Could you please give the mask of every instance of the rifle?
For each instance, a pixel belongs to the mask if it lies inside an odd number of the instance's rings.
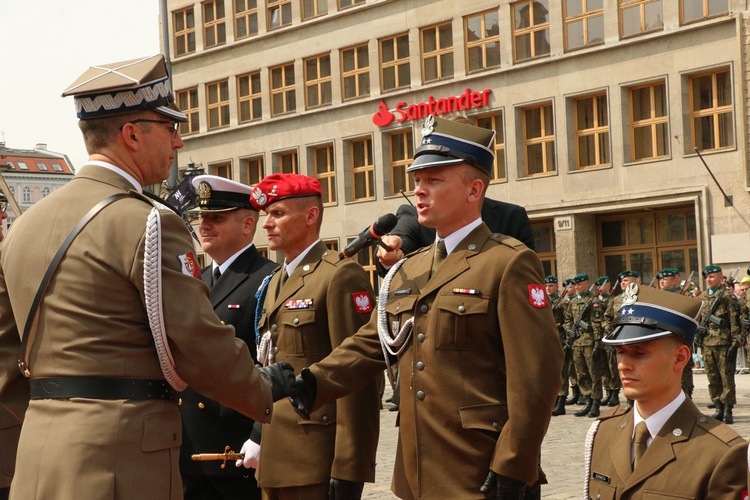
[[[648,287],[653,288],[653,286],[656,278],[654,275],[651,280],[648,286]]]
[[[720,290],[717,290],[716,296],[712,300],[706,314],[700,323],[697,329],[694,341],[695,345],[702,346],[703,341],[708,333],[708,329],[709,323],[720,324],[721,320],[714,317],[714,313],[718,307],[719,301],[723,294]]]
[[[680,291],[680,295],[685,295],[693,276],[695,272],[694,269],[689,276],[685,281]]]
[[[568,290],[569,289],[565,288],[558,299],[552,305],[552,310],[553,312],[563,303],[566,296],[567,296]]]

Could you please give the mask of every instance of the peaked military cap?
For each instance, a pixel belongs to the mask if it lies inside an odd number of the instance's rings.
[[[284,199],[289,198],[313,196],[322,196],[322,187],[317,179],[303,175],[297,174],[285,173],[283,174],[273,174],[268,176],[263,179],[256,185],[251,194],[250,201],[255,208],[259,210],[264,210],[271,204]]]
[[[493,169],[494,159],[494,152],[493,148],[495,131],[428,115],[423,124],[421,145],[415,150],[413,163],[407,168],[407,173],[426,168],[460,164],[467,163],[490,175]]]
[[[702,275],[705,277],[709,274],[720,272],[722,272],[722,270],[720,266],[711,264],[704,267],[702,271]]]
[[[595,282],[596,285],[599,286],[603,285],[604,283],[609,282],[609,280],[608,276],[600,276]]]
[[[691,347],[698,324],[697,319],[703,305],[702,301],[691,297],[659,290],[649,287],[630,284],[626,289],[623,296],[623,304],[616,319],[613,321],[613,331],[602,339],[603,343],[611,345],[624,345],[645,342],[669,336],[675,336]]]
[[[196,210],[202,213],[224,212],[241,208],[257,210],[250,202],[250,196],[252,193],[252,188],[244,184],[221,177],[212,175],[200,175],[192,178],[192,183],[199,198],[199,205]]]
[[[91,67],[64,91],[62,97],[73,95],[78,118],[83,120],[145,110],[151,110],[164,115],[177,122],[186,122],[187,118],[174,103],[170,80],[163,55],[158,55]]]
[[[589,277],[587,273],[578,273],[572,278],[572,282],[577,284],[589,280]]]
[[[618,274],[618,280],[620,281],[625,277],[632,277],[636,278],[640,277],[640,275],[637,271],[629,270],[625,270]]]
[[[548,275],[544,280],[546,284],[553,283],[558,283],[558,280],[556,276],[552,275]]]

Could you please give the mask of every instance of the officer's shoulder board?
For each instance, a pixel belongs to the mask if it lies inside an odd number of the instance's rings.
[[[178,210],[167,202],[156,195],[147,191],[139,192],[131,189],[128,194],[134,198],[145,202],[161,211],[165,211],[174,213],[181,217],[182,217]]]
[[[407,258],[409,258],[424,252],[428,250],[432,245],[425,246],[417,249],[404,256]]]
[[[620,405],[607,411],[598,417],[598,420],[608,420],[608,419],[624,415],[630,412],[632,408],[627,405]]]
[[[697,419],[697,425],[724,443],[728,444],[733,441],[741,437],[736,431],[729,426],[718,421],[712,418],[702,416]]]
[[[492,233],[490,238],[495,241],[499,243],[519,251],[528,248],[524,243],[517,239],[510,236],[499,233]]]

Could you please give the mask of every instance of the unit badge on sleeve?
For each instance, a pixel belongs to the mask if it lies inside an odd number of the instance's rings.
[[[361,292],[357,292],[352,294],[353,299],[355,306],[356,311],[361,314],[368,313],[372,312],[372,304],[369,293],[366,290]]]
[[[538,284],[528,284],[528,295],[529,301],[532,306],[536,308],[545,308],[548,304],[548,300],[547,296],[546,291],[542,285]]]
[[[189,275],[195,278],[200,278],[200,270],[195,255],[191,252],[187,253],[178,255],[178,259],[181,265],[181,272],[184,274]]]

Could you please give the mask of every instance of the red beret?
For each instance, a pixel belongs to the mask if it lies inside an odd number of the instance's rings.
[[[297,174],[273,174],[264,178],[255,186],[250,197],[251,204],[258,210],[264,210],[271,204],[286,198],[313,196],[322,196],[322,189],[318,180],[314,178]]]

